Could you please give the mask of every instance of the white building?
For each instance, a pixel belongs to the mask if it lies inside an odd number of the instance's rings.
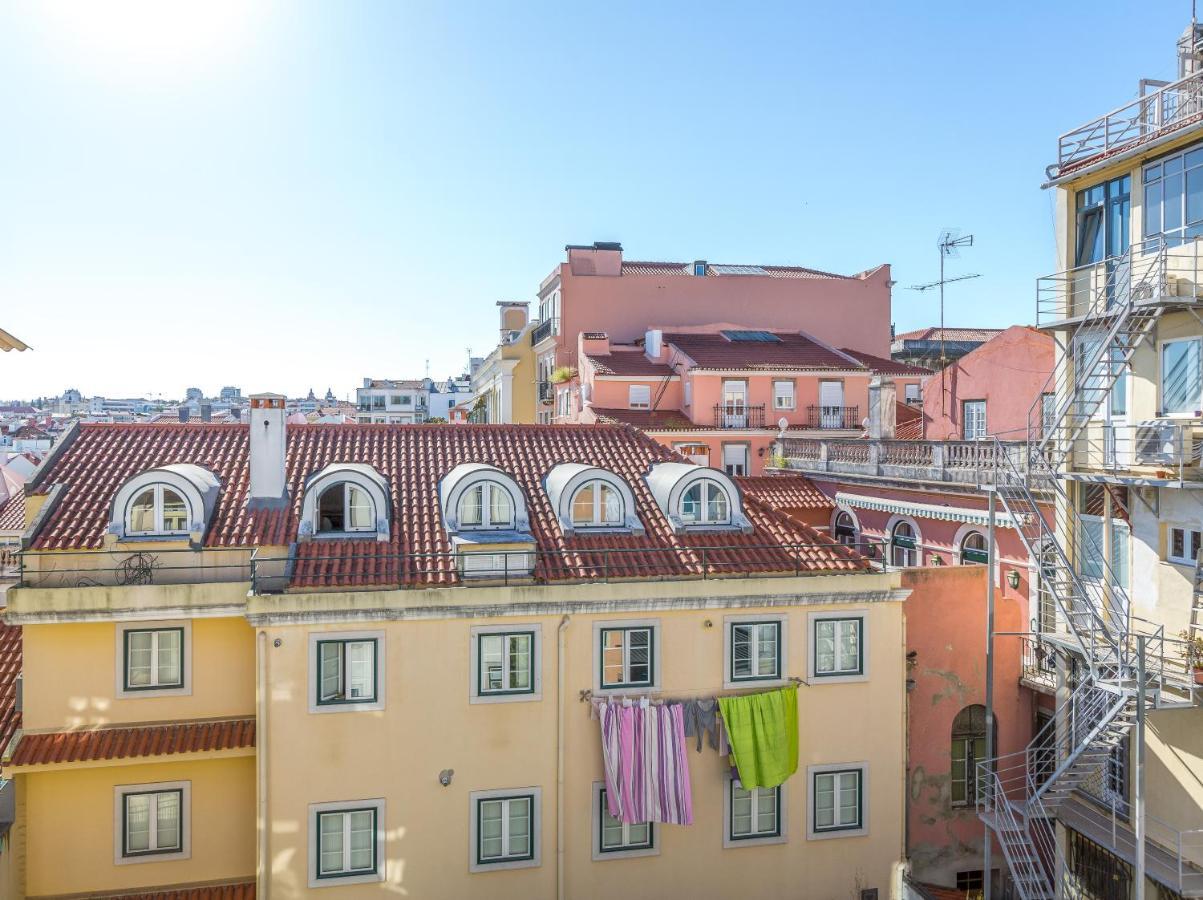
[[[363,388],[357,389],[357,424],[387,423],[392,424],[411,424],[425,422],[430,416],[430,399],[433,383],[429,378],[414,380],[364,379]]]

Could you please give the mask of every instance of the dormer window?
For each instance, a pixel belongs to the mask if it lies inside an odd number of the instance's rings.
[[[494,482],[485,481],[469,487],[461,498],[459,506],[459,524],[461,528],[500,529],[510,529],[514,527],[514,506],[509,491],[503,486]]]
[[[680,507],[680,519],[687,524],[728,524],[730,520],[730,502],[726,492],[718,483],[712,480],[701,480],[688,487],[683,494]]]
[[[617,490],[602,480],[598,479],[588,482],[575,492],[572,502],[572,522],[575,527],[613,527],[620,526],[624,519],[623,501]]]
[[[350,482],[341,482],[328,487],[322,492],[317,505],[317,513],[316,530],[318,534],[374,531],[376,527],[376,518],[371,500],[366,490]]]
[[[186,534],[189,529],[190,516],[187,503],[178,492],[163,484],[156,484],[139,492],[130,504],[126,524],[126,533],[130,535],[145,535]]]

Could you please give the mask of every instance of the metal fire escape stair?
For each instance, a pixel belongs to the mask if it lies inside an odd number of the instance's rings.
[[[1189,635],[1191,639],[1203,639],[1203,547],[1196,556],[1196,566],[1194,571],[1192,604],[1189,623]],[[1195,664],[1203,664],[1203,660],[1197,660]]]

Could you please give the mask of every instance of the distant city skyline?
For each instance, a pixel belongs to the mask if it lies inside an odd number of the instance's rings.
[[[494,302],[532,299],[541,279],[562,260],[564,243],[621,240],[629,258],[796,264],[849,274],[889,262],[896,280],[893,317],[899,331],[937,324],[937,297],[907,288],[937,278],[936,237],[946,225],[977,235],[950,272],[982,275],[948,289],[947,324],[991,328],[1032,321],[1034,278],[1055,269],[1051,195],[1039,188],[1059,134],[1136,95],[1136,76],[1172,77],[1175,40],[1189,19],[1188,3],[1132,6],[1116,0],[969,7],[937,2],[922,10],[895,4],[721,6],[609,4],[603,12],[551,3],[302,5],[219,1],[179,8],[132,0],[94,6],[45,0],[0,8],[0,99],[11,139],[0,145],[0,326],[32,345],[30,352],[0,354],[0,397],[31,397],[78,389],[113,397],[179,392],[211,371],[249,391],[352,393],[362,376],[406,377],[462,371],[469,351],[484,357],[496,343]],[[1033,18],[1047,34],[1072,34],[1084,46],[1101,46],[1124,34],[1126,65],[1101,67],[1064,94],[1062,55],[1033,51]]]

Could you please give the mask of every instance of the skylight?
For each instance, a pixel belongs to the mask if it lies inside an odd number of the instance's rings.
[[[726,339],[732,342],[761,342],[766,343],[777,342],[781,342],[781,338],[771,332],[763,331],[739,330],[724,330],[720,332]]]

